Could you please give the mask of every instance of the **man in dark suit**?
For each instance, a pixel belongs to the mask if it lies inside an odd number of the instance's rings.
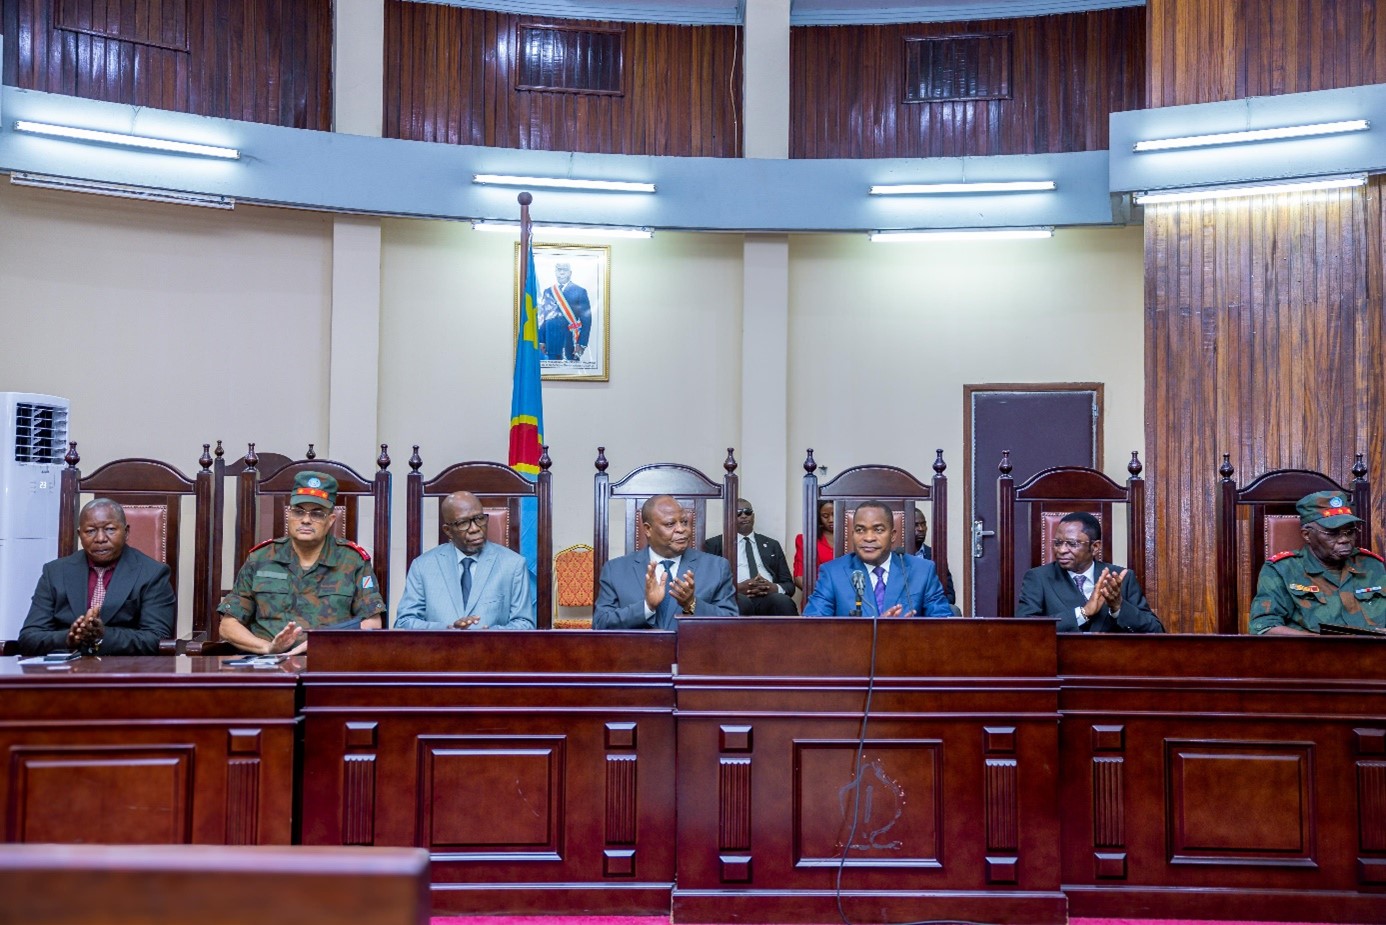
[[[42,569],[26,620],[18,636],[19,653],[32,657],[63,649],[103,655],[157,655],[159,640],[174,636],[175,601],[167,566],[126,545],[129,531],[123,508],[114,501],[99,498],[85,504],[79,515],[79,539],[83,550],[47,563]]]
[[[1046,616],[1058,618],[1058,632],[1110,632],[1161,633],[1165,629],[1150,608],[1134,575],[1124,568],[1102,561],[1102,538],[1100,522],[1090,513],[1076,512],[1063,517],[1057,526],[1053,542],[1055,557],[1053,562],[1029,570],[1023,577],[1017,615],[1023,617]]]
[[[555,265],[556,284],[544,289],[540,296],[541,339],[546,360],[578,361],[582,359],[590,338],[592,321],[590,298],[585,288],[571,281],[572,272],[570,262],[560,262]]]
[[[706,555],[691,547],[692,532],[687,512],[668,494],[647,499],[640,512],[645,548],[608,561],[602,567],[592,623],[594,629],[676,629],[678,615],[737,616],[737,610],[730,568],[724,558]]]
[[[894,512],[883,501],[863,501],[855,510],[851,538],[854,552],[828,561],[820,567],[814,589],[804,608],[804,616],[929,617],[950,617],[953,612],[944,595],[932,563],[895,550]]]
[[[776,540],[754,532],[755,514],[752,505],[744,499],[738,499],[736,513],[738,540],[736,598],[741,615],[773,616],[777,615],[796,616],[798,611],[792,597],[794,589],[793,578],[782,548]],[[715,556],[723,556],[723,537],[717,536],[705,540],[704,551]]]

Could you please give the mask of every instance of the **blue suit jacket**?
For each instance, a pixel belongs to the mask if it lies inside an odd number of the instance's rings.
[[[921,617],[951,617],[953,612],[945,596],[932,562],[892,551],[892,560],[886,583],[885,606],[887,610],[897,604],[901,604],[903,613]],[[878,616],[870,569],[853,553],[822,563],[813,592],[803,610],[804,616],[849,616],[855,608],[856,593],[851,580],[852,571],[863,571],[865,580],[861,611],[864,617]]]
[[[409,568],[405,588],[398,607],[395,625],[396,629],[450,629],[457,618],[474,615],[482,618],[473,628],[535,629],[535,601],[534,582],[524,557],[501,545],[487,541],[476,556],[468,605],[463,607],[457,549],[452,543],[445,543],[419,556]]]
[[[658,613],[645,617],[645,576],[650,559],[648,549],[640,550],[608,561],[602,568],[593,618],[593,629],[676,629],[677,619],[671,620],[669,625],[658,625]],[[738,616],[739,612],[731,579],[731,569],[726,559],[699,552],[691,546],[683,553],[678,571],[680,576],[689,571],[693,572],[695,592],[695,614],[703,616]]]

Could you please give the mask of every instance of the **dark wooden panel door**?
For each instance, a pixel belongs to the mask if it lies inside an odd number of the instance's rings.
[[[973,616],[992,616],[997,612],[999,538],[994,534],[996,524],[998,467],[1004,450],[1010,450],[1015,481],[1019,484],[1043,469],[1062,465],[1095,466],[1101,457],[1101,383],[1065,383],[1061,384],[1018,384],[965,386],[965,470],[967,481],[964,521],[962,525],[965,599],[964,612]],[[1029,567],[1028,515],[1023,504],[1017,514],[1016,567],[1019,576]]]

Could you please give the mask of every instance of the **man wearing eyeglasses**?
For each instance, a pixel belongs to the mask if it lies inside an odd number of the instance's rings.
[[[17,641],[20,654],[32,657],[63,649],[93,655],[157,655],[159,640],[173,637],[176,603],[170,583],[168,566],[127,545],[129,530],[123,508],[112,500],[99,498],[87,503],[79,513],[78,534],[82,550],[44,565],[29,610]]]
[[[1102,560],[1102,534],[1100,521],[1088,512],[1073,512],[1062,518],[1056,528],[1053,541],[1054,561],[1027,571],[1023,578],[1016,615],[1023,617],[1050,616],[1058,619],[1057,632],[1102,632],[1163,633],[1164,628],[1149,606],[1136,578],[1129,570]]]
[[[489,519],[477,497],[463,490],[447,496],[440,505],[441,529],[449,541],[419,556],[410,566],[394,626],[398,629],[535,629],[535,585],[524,557],[501,545],[487,541],[486,529]]]
[[[1304,546],[1298,550],[1279,553],[1267,559],[1262,568],[1250,611],[1249,631],[1254,634],[1319,634],[1321,625],[1334,624],[1365,628],[1386,628],[1386,564],[1378,554],[1357,545],[1357,525],[1362,519],[1353,514],[1343,493],[1326,491],[1309,494],[1296,503]]]
[[[335,522],[336,480],[325,473],[306,471],[296,474],[286,519],[286,536],[261,543],[252,550],[238,574],[233,587],[219,605],[221,638],[245,651],[261,654],[284,653],[297,654],[307,649],[307,630],[334,627],[380,629],[387,609],[379,592],[367,552],[356,544],[336,539],[331,532]]]
[[[755,518],[754,507],[744,499],[738,499],[736,508],[737,548],[736,598],[739,611],[742,615],[771,616],[796,616],[798,610],[793,600],[794,582],[781,545],[775,539],[754,532]],[[723,541],[721,535],[705,540],[703,551],[716,556],[723,556]]]

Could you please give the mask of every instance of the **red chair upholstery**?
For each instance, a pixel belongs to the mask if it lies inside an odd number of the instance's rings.
[[[411,470],[407,477],[406,516],[407,523],[406,567],[424,551],[423,503],[426,497],[438,498],[439,508],[444,497],[457,491],[468,491],[476,496],[490,517],[487,526],[487,539],[521,553],[521,505],[527,499],[535,499],[537,506],[537,554],[538,560],[536,600],[536,629],[551,629],[553,612],[552,571],[547,565],[552,559],[551,461],[546,446],[542,447],[539,474],[533,482],[504,463],[485,461],[467,461],[450,465],[432,479],[425,481],[421,474],[422,461],[417,444],[408,463]],[[446,542],[440,518],[437,527],[437,542]]]
[[[1359,525],[1359,546],[1371,547],[1371,493],[1363,454],[1358,453],[1351,471],[1353,479],[1348,489],[1321,472],[1303,469],[1282,469],[1267,471],[1239,489],[1229,454],[1224,454],[1220,467],[1216,530],[1217,564],[1217,633],[1230,635],[1244,632],[1256,579],[1266,559],[1278,552],[1297,549],[1303,544],[1294,503],[1306,495],[1319,491],[1336,491],[1351,499],[1351,508],[1364,520]]]
[[[846,469],[823,485],[819,486],[814,450],[809,448],[804,464],[804,519],[803,534],[806,538],[818,536],[817,513],[821,500],[834,503],[834,530],[832,546],[838,556],[848,551],[849,523],[857,505],[864,500],[880,500],[894,509],[897,544],[903,544],[909,552],[915,552],[913,539],[914,509],[923,502],[929,502],[932,511],[927,515],[931,525],[933,544],[933,561],[941,583],[948,574],[947,551],[947,480],[942,449],[936,450],[936,458],[932,465],[934,476],[928,485],[904,469],[885,465],[862,465]],[[806,602],[812,594],[818,570],[816,542],[804,542],[803,596]]]
[[[208,634],[216,604],[216,589],[212,579],[212,563],[220,559],[221,549],[212,532],[214,482],[210,444],[204,444],[197,475],[192,480],[167,462],[146,458],[123,458],[106,463],[86,478],[81,475],[76,442],[70,442],[60,483],[59,556],[66,556],[77,550],[77,521],[83,495],[108,498],[122,505],[130,530],[128,544],[168,566],[175,599],[179,592],[181,535],[183,501],[191,497],[194,502],[194,559],[192,569],[192,634]],[[168,640],[162,648],[171,654],[173,643]]]
[[[554,629],[590,629],[592,621],[591,614],[595,600],[592,584],[594,549],[586,544],[575,544],[558,552],[554,558],[554,583],[557,607],[553,623]],[[561,608],[585,609],[587,616],[560,616]]]
[[[391,506],[391,475],[388,470],[390,463],[387,445],[382,443],[374,478],[368,479],[344,463],[318,459],[310,443],[307,458],[282,465],[269,475],[259,472],[259,461],[252,444],[237,479],[237,515],[235,568],[238,572],[254,546],[264,538],[284,536],[288,501],[293,489],[295,476],[301,471],[317,471],[332,476],[338,483],[336,537],[370,547],[372,566],[382,599],[389,601],[389,573]],[[357,514],[360,499],[369,499],[374,503],[370,537],[363,535],[364,525]],[[262,508],[268,512],[270,523],[267,531],[260,517]]]
[[[1109,537],[1114,504],[1127,504],[1127,564],[1143,587],[1145,567],[1145,515],[1143,467],[1135,450],[1127,467],[1129,476],[1124,487],[1097,469],[1071,466],[1053,467],[1037,473],[1020,486],[1014,484],[1009,450],[1005,451],[999,468],[998,503],[999,570],[997,616],[1010,617],[1015,615],[1017,576],[1017,523],[1015,509],[1018,502],[1028,504],[1029,568],[1053,561],[1052,541],[1057,525],[1067,514],[1081,511],[1094,514],[1102,525],[1104,538]]]
[[[720,500],[722,504],[722,530],[724,554],[729,561],[734,583],[736,579],[736,544],[730,540],[736,535],[735,508],[739,487],[733,448],[729,448],[723,466],[725,473],[721,486],[697,469],[677,463],[654,463],[638,467],[613,484],[606,471],[609,465],[604,447],[599,447],[595,463],[594,492],[595,498],[592,584],[594,600],[601,570],[610,557],[610,506],[613,498],[625,501],[624,522],[625,553],[643,548],[643,538],[639,529],[641,505],[649,498],[665,494],[673,496],[691,515],[693,545],[701,551],[708,521],[706,507],[708,500]]]
[[[214,478],[213,519],[212,527],[214,542],[220,549],[223,542],[226,517],[226,484],[228,479],[235,479],[238,486],[240,474],[249,466],[247,460],[252,459],[261,477],[268,477],[293,461],[289,456],[276,453],[258,454],[254,443],[249,443],[246,456],[227,463],[222,441],[218,440],[214,452],[213,474]],[[254,535],[254,544],[269,538],[269,530],[273,522],[274,498],[267,496],[257,498],[257,508],[254,529],[264,531]],[[215,607],[229,590],[229,583],[224,583],[223,556],[219,556],[212,562],[212,575]],[[219,638],[219,621],[213,620],[211,631],[211,639]]]

